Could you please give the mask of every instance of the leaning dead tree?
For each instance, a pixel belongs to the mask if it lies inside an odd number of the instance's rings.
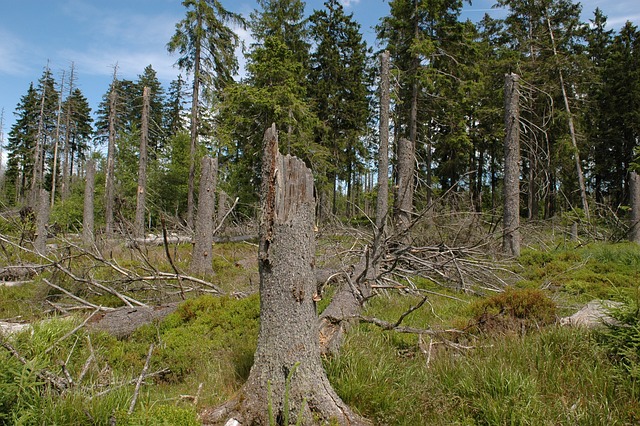
[[[205,411],[201,416],[206,424],[253,424],[258,425],[281,424],[329,424],[354,425],[368,424],[343,403],[332,388],[322,367],[315,301],[316,281],[314,275],[315,251],[314,219],[315,203],[312,173],[299,158],[279,154],[275,125],[265,132],[262,178],[259,259],[261,308],[259,337],[254,363],[247,381],[237,396],[219,408]]]
[[[520,255],[519,207],[520,189],[520,132],[519,101],[519,76],[513,73],[505,75],[505,132],[504,155],[505,159],[504,174],[504,208],[503,231],[503,251],[509,255],[516,257]]]

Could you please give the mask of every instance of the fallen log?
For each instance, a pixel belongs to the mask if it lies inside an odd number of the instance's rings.
[[[129,248],[133,247],[137,245],[159,246],[165,244],[162,235],[150,235],[144,238],[135,238],[130,240],[125,243],[125,246]],[[252,241],[257,241],[258,237],[257,235],[240,235],[236,236],[214,236],[213,243],[228,243]],[[167,235],[167,244],[190,244],[194,241],[191,236],[181,235]]]

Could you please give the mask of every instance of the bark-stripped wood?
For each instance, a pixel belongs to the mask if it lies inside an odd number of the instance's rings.
[[[141,133],[139,159],[138,182],[138,186],[136,204],[136,210],[133,235],[137,238],[141,238],[144,236],[145,222],[146,191],[147,181],[147,157],[149,126],[149,116],[150,88],[146,86],[143,89],[143,102],[141,124]]]
[[[36,232],[34,244],[35,250],[41,255],[46,255],[46,243],[48,234],[47,227],[50,211],[50,205],[49,192],[44,189],[40,189],[37,206],[36,223]]]
[[[505,123],[506,129],[504,151],[505,160],[504,173],[504,209],[503,232],[503,251],[507,254],[516,257],[520,255],[519,210],[520,185],[519,181],[520,175],[520,144],[519,111],[519,76],[515,74],[507,74],[505,78]]]
[[[89,159],[86,164],[86,173],[85,190],[83,214],[83,227],[82,238],[85,245],[89,247],[93,246],[95,242],[94,233],[94,216],[95,184],[95,163],[93,159]]]

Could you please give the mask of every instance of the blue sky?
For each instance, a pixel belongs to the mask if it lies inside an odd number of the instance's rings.
[[[184,8],[179,0],[0,0],[0,100],[0,109],[4,109],[4,140],[14,120],[15,107],[32,82],[36,83],[48,62],[55,77],[59,80],[63,70],[69,70],[71,63],[75,63],[76,85],[84,92],[94,110],[107,89],[113,73],[113,66],[117,63],[119,77],[135,80],[147,65],[152,64],[165,88],[180,71],[173,66],[176,59],[166,52],[166,43],[174,32],[175,24],[184,16]],[[627,19],[640,25],[640,0],[586,0],[582,2],[585,20],[589,18],[596,7],[600,7],[609,18],[610,25],[618,29]],[[343,0],[346,10],[353,13],[356,20],[361,23],[366,38],[373,41],[374,35],[372,28],[389,9],[387,0]],[[500,17],[503,11],[492,9],[493,0],[477,0],[465,7],[462,18],[477,20],[487,11],[494,17]],[[254,0],[220,0],[226,8],[247,16],[256,6]],[[324,0],[307,0],[307,11],[321,8]],[[243,38],[249,37],[244,31],[240,33]]]

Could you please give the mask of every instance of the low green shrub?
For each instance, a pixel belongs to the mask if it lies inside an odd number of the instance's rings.
[[[529,288],[521,289],[508,288],[508,290],[475,302],[470,309],[474,313],[479,330],[485,332],[496,331],[516,331],[534,329],[553,323],[556,319],[556,305],[542,290]]]

